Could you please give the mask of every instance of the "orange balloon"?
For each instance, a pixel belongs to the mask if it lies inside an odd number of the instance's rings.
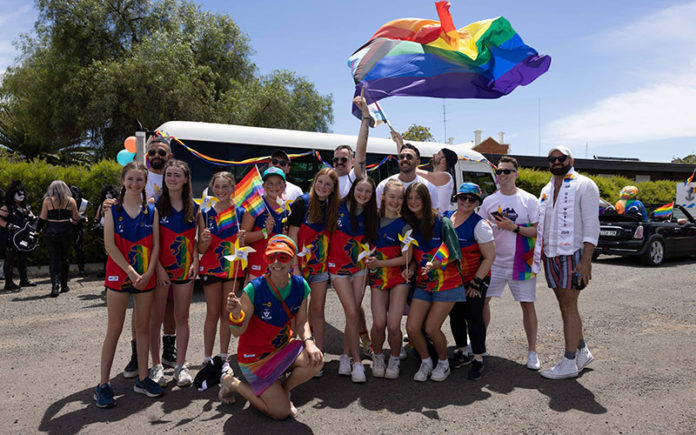
[[[132,153],[136,153],[136,140],[135,136],[130,136],[125,139],[124,144],[124,148],[128,151]]]

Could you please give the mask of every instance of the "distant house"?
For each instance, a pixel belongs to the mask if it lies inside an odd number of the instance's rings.
[[[481,130],[474,130],[475,136],[474,145],[472,149],[482,154],[503,155],[508,154],[510,149],[510,145],[503,142],[504,132],[498,132],[498,141],[490,137],[482,141],[481,140]]]

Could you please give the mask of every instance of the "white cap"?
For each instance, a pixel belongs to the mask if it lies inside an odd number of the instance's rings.
[[[553,147],[553,148],[549,150],[548,155],[550,156],[553,151],[558,151],[570,158],[573,159],[571,151],[568,147],[561,145],[559,146]]]

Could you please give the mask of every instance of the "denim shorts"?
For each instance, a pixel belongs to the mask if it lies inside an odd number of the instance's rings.
[[[317,282],[324,282],[329,280],[329,274],[328,272],[324,272],[322,273],[316,274],[305,277],[306,282],[309,284]]]
[[[466,291],[464,286],[460,286],[455,288],[447,290],[433,292],[425,290],[421,288],[416,288],[413,298],[425,301],[429,303],[438,302],[462,302],[466,301]]]

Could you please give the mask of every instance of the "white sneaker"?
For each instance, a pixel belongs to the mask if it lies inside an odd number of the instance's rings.
[[[357,383],[362,383],[366,382],[366,377],[364,367],[361,362],[357,362],[353,364],[353,366],[351,374],[351,378],[352,382]]]
[[[526,364],[526,367],[531,370],[539,370],[540,368],[540,364],[538,358],[537,353],[533,351],[529,351],[528,356],[528,360]]]
[[[162,364],[157,364],[151,368],[149,376],[151,380],[160,386],[163,387],[167,385],[167,381],[164,375],[164,370]]]
[[[377,378],[381,378],[385,376],[386,365],[383,354],[376,354],[373,356],[372,373],[373,377]]]
[[[232,370],[228,361],[225,360],[223,363],[221,371],[222,374],[224,374]]]
[[[401,348],[399,356],[400,361],[401,360],[406,360],[408,355],[407,353],[409,345],[407,344],[406,344]]]
[[[189,387],[192,383],[192,379],[188,368],[185,364],[184,366],[175,368],[174,376],[174,380],[175,380],[178,387]]]
[[[576,355],[576,362],[579,373],[590,364],[594,359],[592,354],[587,346],[583,348],[577,350]]]
[[[388,365],[385,372],[384,377],[388,379],[396,379],[399,377],[400,369],[400,358],[390,358]]]
[[[443,363],[438,362],[435,368],[431,374],[430,379],[434,381],[441,382],[448,378],[451,372],[449,366],[449,362],[443,364]]]
[[[433,369],[432,365],[422,361],[419,369],[415,374],[413,378],[416,381],[420,382],[424,382],[428,379],[431,374],[433,370]]]
[[[340,355],[339,364],[338,374],[341,375],[346,376],[351,375],[351,366],[350,357],[345,354]]]
[[[564,356],[561,361],[557,364],[551,369],[542,371],[539,373],[544,377],[550,379],[561,379],[574,378],[578,376],[579,372],[576,363],[576,359],[569,359]]]

